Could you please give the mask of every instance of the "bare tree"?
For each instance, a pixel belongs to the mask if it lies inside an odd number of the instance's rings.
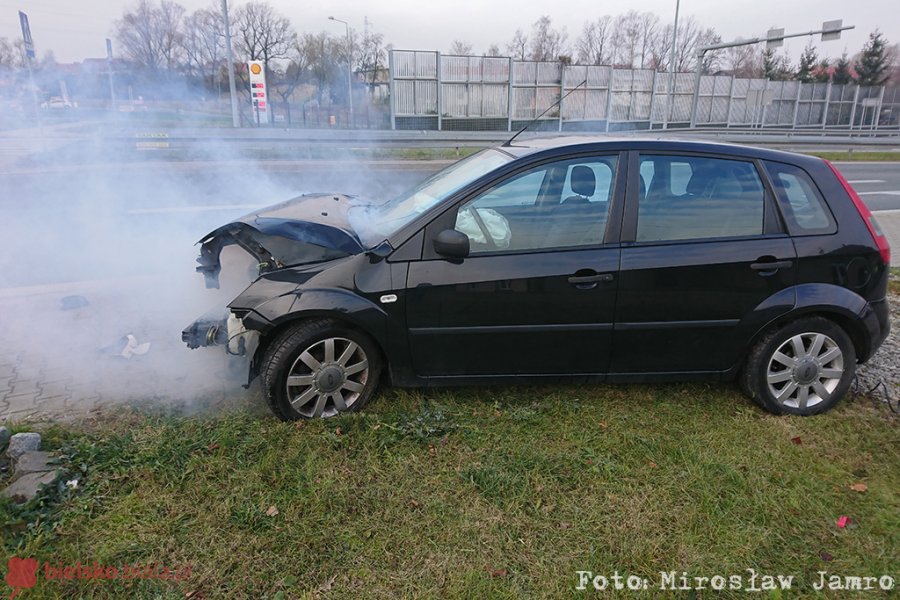
[[[517,29],[512,39],[506,46],[508,53],[514,58],[521,61],[525,60],[527,56],[528,44],[528,37],[521,29]]]
[[[567,34],[565,29],[554,29],[550,16],[544,15],[533,24],[531,38],[529,46],[529,59],[536,61],[556,61],[566,53],[566,46]]]
[[[0,69],[14,70],[23,67],[23,63],[22,54],[19,48],[17,48],[15,43],[10,43],[7,38],[0,38]]]
[[[181,41],[188,67],[194,75],[201,78],[206,86],[211,89],[218,90],[219,77],[225,55],[223,17],[220,6],[217,2],[209,8],[196,11],[184,19],[182,40]]]
[[[238,8],[234,16],[235,41],[239,53],[249,60],[262,61],[267,72],[272,68],[271,62],[287,58],[296,36],[289,20],[280,14],[268,2],[252,1]]]
[[[612,43],[612,59],[615,66],[632,68],[639,53],[641,30],[640,15],[634,9],[616,16],[613,26]]]
[[[655,40],[658,36],[658,31],[660,23],[659,18],[654,14],[650,12],[642,12],[638,17],[638,36],[637,59],[639,68],[656,68],[653,52],[653,45]]]
[[[611,60],[610,51],[610,38],[612,17],[605,15],[594,21],[585,22],[581,36],[576,43],[576,50],[579,62],[586,64],[601,65],[610,64]]]
[[[297,88],[311,78],[311,68],[316,58],[317,46],[317,36],[308,32],[294,38],[288,51],[287,62],[283,69],[274,70],[270,88],[280,100],[285,111],[286,119],[289,125],[293,122],[290,102]]]
[[[114,25],[117,39],[121,46],[126,57],[145,68],[154,71],[164,68],[171,70],[175,68],[180,57],[181,45],[181,27],[185,8],[170,0],[161,0],[157,5],[150,0],[138,0],[137,4],[127,11],[123,15]]]
[[[355,54],[357,67],[357,72],[363,73],[370,86],[370,91],[377,81],[380,70],[385,67],[386,59],[386,51],[383,34],[369,30],[368,25],[360,42],[358,50]]]
[[[679,22],[677,38],[677,46],[675,50],[675,70],[679,72],[686,72],[693,71],[697,66],[697,50],[701,47],[711,45],[721,41],[720,36],[711,28],[703,28],[692,15]],[[668,70],[671,58],[672,25],[668,23],[663,29],[658,39],[658,48],[657,53],[663,55],[659,66],[660,70]],[[714,70],[721,59],[719,52],[710,52],[705,55],[702,67],[705,71]]]
[[[721,59],[722,67],[736,77],[741,77],[750,78],[760,76],[761,70],[761,56],[759,48],[754,45],[748,45],[729,48],[723,50]]]
[[[473,47],[471,43],[457,39],[452,42],[449,50],[449,54],[454,55],[463,56],[467,56],[473,54]]]
[[[310,60],[309,72],[310,77],[317,87],[317,96],[319,103],[323,101],[325,92],[329,91],[332,96],[338,94],[345,93],[346,85],[335,85],[338,80],[346,76],[346,72],[342,72],[341,65],[346,62],[346,42],[335,38],[324,32],[304,36],[304,42],[308,49]]]
[[[488,57],[499,57],[502,55],[499,46],[496,44],[491,44],[488,48],[484,55]]]

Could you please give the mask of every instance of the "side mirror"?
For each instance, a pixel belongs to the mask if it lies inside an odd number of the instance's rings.
[[[456,230],[452,229],[447,229],[440,232],[435,238],[433,243],[434,249],[440,255],[451,258],[463,258],[468,257],[470,250],[470,241],[467,235]]]

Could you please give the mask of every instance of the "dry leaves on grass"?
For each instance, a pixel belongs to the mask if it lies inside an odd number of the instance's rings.
[[[273,517],[278,515],[279,511],[276,506],[272,505],[266,511],[266,516]]]
[[[338,575],[334,575],[325,582],[318,587],[316,591],[318,593],[322,593],[330,591],[332,589],[337,576]]]
[[[868,488],[866,484],[859,482],[851,485],[848,487],[852,490],[861,493],[866,492]]]

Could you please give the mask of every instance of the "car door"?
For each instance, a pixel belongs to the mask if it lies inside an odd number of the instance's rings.
[[[515,173],[460,201],[426,227],[423,260],[409,264],[407,288],[407,318],[413,362],[418,375],[432,377],[518,375],[601,374],[608,366],[619,258],[618,238],[625,174],[619,154],[605,154],[551,161]],[[433,240],[442,230],[455,228],[469,237],[471,251],[465,259],[449,259],[434,252]]]
[[[630,158],[629,191],[622,236],[622,249],[614,341],[614,353],[609,372],[621,375],[684,372],[719,372],[735,365],[761,317],[771,320],[791,308],[793,297],[776,300],[778,293],[794,285],[797,278],[796,252],[790,237],[783,232],[774,210],[773,200],[755,161],[738,157],[634,152]]]

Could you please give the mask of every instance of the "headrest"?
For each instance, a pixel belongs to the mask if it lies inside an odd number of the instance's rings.
[[[571,187],[573,192],[581,196],[590,197],[594,195],[596,187],[596,180],[593,170],[589,167],[582,165],[573,167],[571,175]]]
[[[715,177],[714,172],[709,169],[705,170],[698,170],[694,171],[686,187],[686,192],[692,195],[699,196],[705,195],[710,189],[712,182]]]

